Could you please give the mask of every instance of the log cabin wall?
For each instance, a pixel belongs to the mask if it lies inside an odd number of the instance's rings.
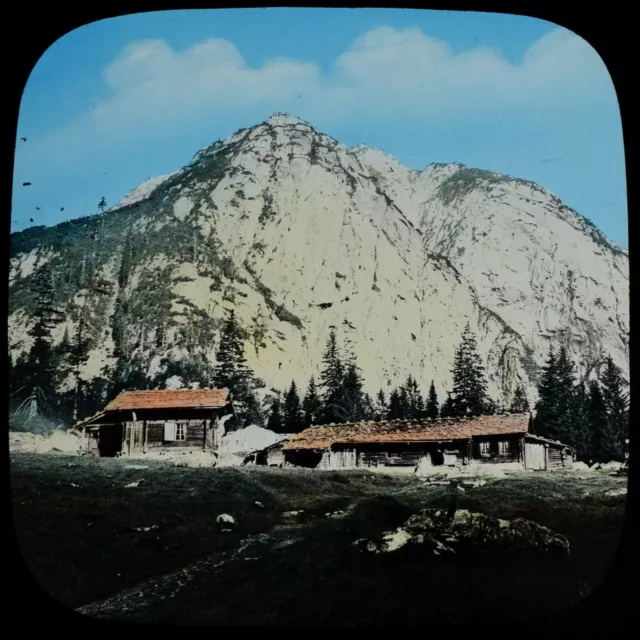
[[[571,454],[563,448],[550,445],[547,449],[547,470],[551,471],[568,470],[572,468],[573,464],[573,459]]]
[[[147,421],[146,425],[147,429],[147,448],[150,450],[161,448],[173,449],[178,448],[196,448],[203,449],[206,447],[209,440],[206,433],[207,421],[202,419],[193,419],[191,420],[179,420]],[[165,423],[176,423],[180,432],[184,427],[184,432],[185,438],[168,441],[165,440]]]
[[[473,440],[470,444],[470,450],[469,463],[475,465],[517,463],[523,464],[524,460],[524,454],[522,446],[522,442],[520,438],[506,438],[488,438],[480,440]]]

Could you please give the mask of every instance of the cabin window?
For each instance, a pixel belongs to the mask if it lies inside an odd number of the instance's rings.
[[[504,455],[509,453],[509,442],[507,441],[502,441],[498,443],[499,445],[499,454]]]
[[[176,426],[176,441],[185,441],[186,439],[186,426],[188,426],[184,423],[178,423]]]
[[[479,447],[480,455],[485,456],[490,456],[491,454],[490,443],[488,442],[480,442]]]

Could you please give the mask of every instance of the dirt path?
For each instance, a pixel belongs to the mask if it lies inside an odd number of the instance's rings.
[[[313,526],[313,521],[303,524],[297,523],[277,525],[268,532],[249,536],[242,540],[236,549],[214,554],[182,569],[149,579],[131,588],[121,591],[114,595],[76,609],[79,613],[98,618],[106,618],[112,620],[147,621],[151,622],[157,619],[156,609],[160,605],[164,608],[186,588],[199,579],[211,577],[230,567],[234,563],[243,563],[258,559],[266,549],[272,550],[289,546],[300,541],[306,531]]]

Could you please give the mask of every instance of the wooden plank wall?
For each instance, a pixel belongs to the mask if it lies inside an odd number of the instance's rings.
[[[160,447],[175,448],[179,448],[183,447],[190,448],[198,448],[202,449],[205,441],[205,420],[199,419],[194,420],[177,420],[173,421],[167,420],[167,422],[174,422],[177,424],[187,424],[186,440],[167,442],[163,441],[164,435],[164,422],[156,421],[147,421],[147,447],[149,450]]]

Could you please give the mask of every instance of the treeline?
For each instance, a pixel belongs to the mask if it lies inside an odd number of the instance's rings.
[[[621,371],[609,356],[605,360],[598,377],[587,382],[577,378],[574,364],[568,356],[566,348],[562,347],[558,353],[550,349],[538,390],[539,398],[536,407],[535,427],[538,434],[566,443],[575,448],[578,458],[589,464],[612,461],[624,461],[625,441],[629,436],[629,398]]]
[[[323,366],[318,387],[314,378],[309,381],[306,394],[302,397],[294,380],[283,396],[274,399],[269,411],[268,426],[275,431],[283,433],[294,433],[312,424],[325,424],[350,422],[361,420],[430,419],[489,414],[507,410],[507,407],[500,407],[488,396],[485,374],[478,351],[475,337],[467,324],[461,342],[456,351],[453,368],[453,387],[441,407],[433,379],[426,397],[422,396],[418,382],[411,374],[403,384],[392,390],[388,395],[381,389],[373,399],[363,391],[363,380],[355,356],[350,353],[342,353],[337,344],[335,329],[331,330],[323,357]],[[530,410],[523,387],[519,384],[516,388],[508,410],[512,412],[524,412]]]

